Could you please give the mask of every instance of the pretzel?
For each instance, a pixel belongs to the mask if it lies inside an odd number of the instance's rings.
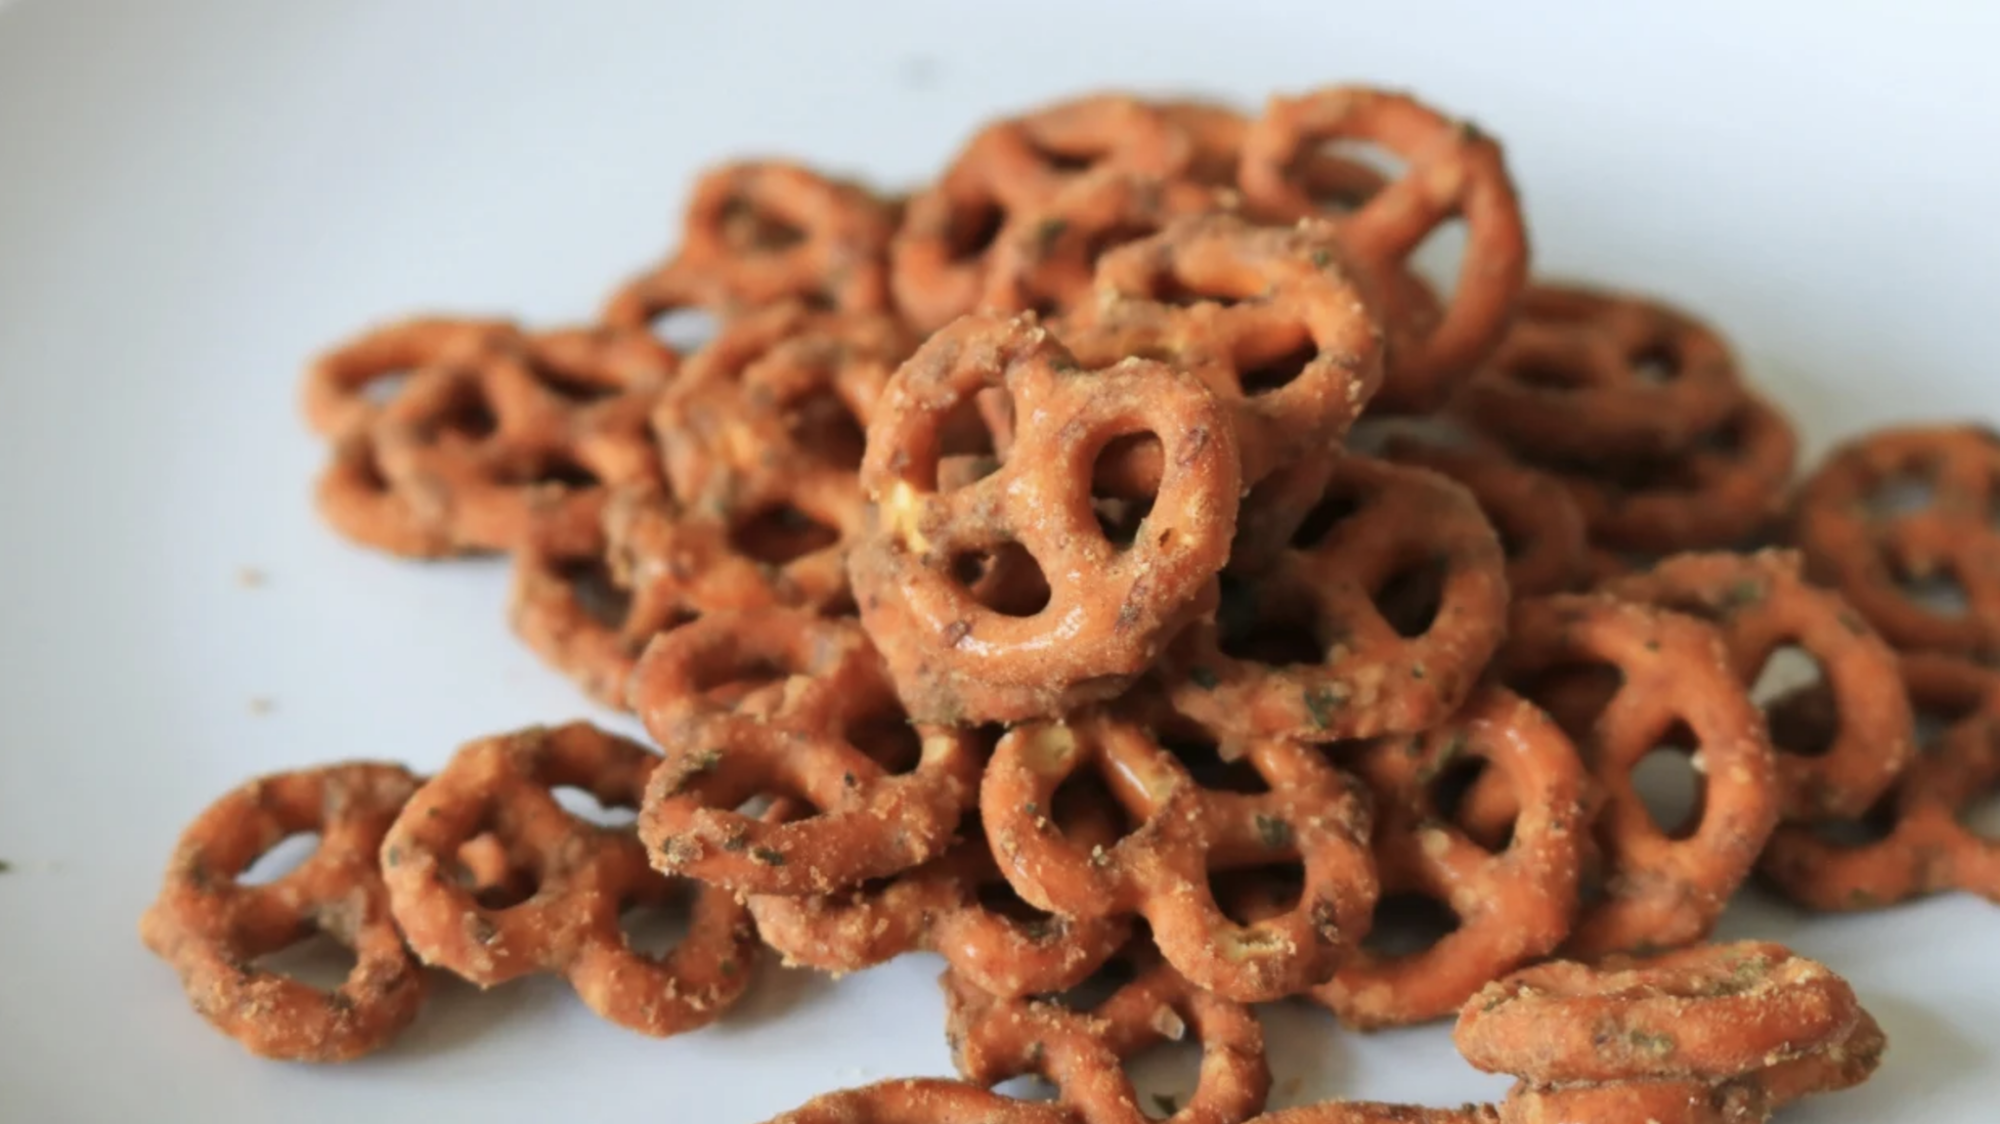
[[[1511,445],[1551,457],[1595,461],[1674,456],[1720,426],[1742,405],[1744,392],[1735,360],[1724,340],[1689,314],[1650,298],[1581,286],[1538,283],[1527,288],[1516,320],[1495,354],[1466,384],[1453,401],[1453,411],[1483,431]]]
[[[462,553],[435,505],[421,506],[408,494],[393,488],[383,473],[373,430],[365,424],[348,429],[333,440],[328,460],[314,484],[314,503],[322,519],[338,533],[358,545],[409,558],[438,559]]]
[[[1585,907],[1565,948],[1567,955],[1589,959],[1617,952],[1676,947],[1705,938],[1775,827],[1781,805],[1774,756],[1761,716],[1731,669],[1727,647],[1715,627],[1685,616],[1600,596],[1556,595],[1519,605],[1498,665],[1504,681],[1518,686],[1551,669],[1603,663],[1620,671],[1623,681],[1585,728],[1571,730],[1604,798],[1592,832],[1607,867],[1602,899]],[[1658,825],[1634,788],[1633,771],[1677,721],[1697,740],[1695,766],[1706,780],[1693,825]]]
[[[1528,250],[1521,214],[1498,144],[1467,123],[1452,121],[1407,96],[1359,87],[1332,87],[1293,98],[1273,97],[1245,139],[1239,178],[1249,208],[1288,221],[1323,213],[1310,186],[1294,169],[1310,165],[1301,157],[1330,140],[1362,140],[1383,146],[1407,163],[1404,173],[1350,213],[1333,215],[1340,241],[1364,270],[1386,280],[1407,269],[1408,259],[1433,232],[1455,217],[1465,220],[1468,240],[1453,296],[1434,328],[1416,344],[1394,348],[1377,410],[1423,414],[1441,405],[1455,387],[1497,345],[1525,285]]]
[[[1225,559],[1234,527],[1240,479],[1235,435],[1222,405],[1192,377],[1150,360],[1131,359],[1102,371],[1085,371],[1030,317],[1007,320],[976,314],[934,335],[893,378],[870,428],[861,481],[871,506],[848,568],[864,624],[879,646],[912,718],[945,724],[1023,720],[1114,695],[1147,667],[1167,640],[1196,613]],[[1114,439],[1154,434],[1166,467],[1153,503],[1125,546],[1114,544],[1097,521],[1089,495],[1092,462]],[[954,490],[940,490],[943,423],[984,390],[1003,389],[1019,420],[1007,457],[993,472]],[[967,564],[1016,546],[1025,551],[1048,579],[1048,603],[1029,615],[1015,615],[976,601]]]
[[[1355,1101],[1333,1101],[1294,1107],[1257,1116],[1245,1124],[1498,1124],[1499,1118],[1495,1105],[1469,1104],[1456,1108],[1436,1108],[1410,1105]]]
[[[1818,1053],[1849,1036],[1862,1014],[1850,985],[1822,965],[1765,941],[1694,947],[1648,960],[1610,959],[1598,968],[1572,962],[1554,962],[1523,970],[1487,986],[1463,1005],[1453,1039],[1469,1063],[1486,1072],[1510,1073],[1537,1085],[1692,1079],[1717,1082]]]
[[[141,918],[140,934],[147,947],[175,968],[196,1012],[255,1055],[285,1060],[325,1062],[349,1061],[387,1045],[418,1015],[427,983],[392,921],[375,853],[378,842],[419,781],[397,765],[353,761],[323,768],[270,775],[239,787],[206,809],[180,837],[158,897]],[[340,986],[328,992],[258,966],[257,959],[311,938],[321,932],[353,951],[357,962]],[[295,869],[263,885],[238,881],[260,855],[288,836],[310,831],[321,836],[316,852]]]
[[[996,863],[976,815],[961,822],[958,840],[943,854],[880,885],[814,897],[753,896],[748,901],[764,942],[793,963],[838,973],[869,968],[911,951],[939,952],[957,975],[983,992],[1009,998],[1062,991],[1082,983],[1125,945],[1133,928],[1126,918],[1071,918],[1045,913],[1024,917]],[[1104,808],[1088,807],[1068,822],[1072,831],[1090,846],[1107,846],[1116,841],[1115,825]]]
[[[1567,738],[1533,706],[1502,689],[1479,690],[1447,724],[1419,737],[1371,744],[1353,763],[1374,794],[1376,811],[1373,847],[1383,894],[1421,893],[1444,903],[1459,919],[1455,930],[1422,952],[1390,958],[1361,948],[1312,997],[1357,1029],[1408,1025],[1448,1016],[1486,983],[1554,950],[1567,935],[1576,907],[1580,849],[1586,826],[1584,770]],[[1526,808],[1505,851],[1491,855],[1445,820],[1433,784],[1450,769],[1465,761],[1483,761],[1507,780]]]
[[[1838,595],[1805,583],[1797,554],[1767,550],[1754,554],[1688,554],[1669,558],[1648,571],[1603,585],[1606,594],[1701,617],[1718,625],[1740,684],[1749,691],[1772,654],[1791,644],[1808,652],[1830,681],[1839,713],[1830,738],[1819,746],[1782,741],[1773,732],[1783,817],[1791,821],[1860,816],[1883,795],[1913,757],[1912,717],[1906,697],[1896,688],[1897,656]]]
[[[1188,166],[1192,153],[1191,139],[1156,108],[1126,95],[1098,94],[1054,104],[986,126],[968,142],[934,184],[910,198],[890,249],[892,291],[898,311],[920,332],[930,333],[977,307],[994,242],[1012,217],[1050,202],[1068,182],[1093,171],[1112,171],[1173,179]]]
[[[512,324],[501,320],[445,317],[415,317],[371,327],[316,357],[308,367],[302,388],[301,404],[309,426],[323,437],[334,438],[364,423],[378,411],[376,399],[384,383],[393,396],[399,381],[418,369],[477,362],[480,356],[511,343],[516,331]]]
[[[1381,339],[1368,296],[1357,284],[1329,224],[1305,221],[1290,229],[1261,228],[1219,211],[1176,220],[1156,235],[1124,246],[1099,259],[1092,293],[1058,329],[1084,366],[1110,366],[1129,356],[1158,357],[1195,374],[1232,413],[1245,483],[1254,484],[1280,467],[1332,444],[1370,401],[1381,378]]]
[[[1240,758],[1270,791],[1249,793],[1206,788],[1173,748],[1184,740],[1213,740],[1214,730],[1143,695],[1111,707],[1018,727],[1000,739],[981,786],[980,808],[996,858],[1016,892],[1034,906],[1065,916],[1144,915],[1167,962],[1196,985],[1240,1002],[1266,1001],[1323,982],[1364,935],[1377,893],[1373,865],[1365,848],[1370,813],[1360,784],[1331,766],[1314,748],[1269,738],[1223,737],[1225,761]],[[1209,886],[1208,872],[1297,862],[1303,865],[1303,891],[1291,908],[1244,925],[1224,913]],[[1139,828],[1108,847],[1064,835],[1047,811],[1063,782],[1080,773],[1099,776]]]
[[[1719,428],[1701,436],[1689,451],[1669,458],[1643,460],[1629,464],[1532,462],[1559,474],[1583,513],[1592,543],[1615,550],[1667,554],[1687,550],[1735,547],[1768,527],[1778,514],[1794,467],[1798,443],[1791,425],[1769,404],[1747,392],[1740,409]]]
[[[653,642],[631,679],[631,701],[668,758],[647,789],[638,824],[655,863],[662,871],[684,873],[741,894],[825,894],[908,869],[932,858],[948,847],[962,814],[975,803],[982,755],[973,732],[908,724],[873,646],[853,622],[819,619],[798,611],[774,609],[742,614],[713,614]],[[761,822],[734,810],[754,796],[782,795],[801,802],[810,812],[789,822]],[[705,692],[774,671],[777,681],[722,700]],[[915,764],[898,758],[912,740],[918,743]]]
[[[1986,657],[2000,650],[2000,584],[1991,575],[2000,572],[2000,537],[1990,521],[2000,470],[2000,437],[1980,426],[1941,426],[1882,429],[1855,439],[1835,450],[1800,491],[1795,522],[1796,539],[1814,576],[1836,588],[1896,647]],[[1965,596],[1965,609],[1956,613],[1925,605],[1906,587],[1944,577],[1955,581]],[[1927,502],[1915,510],[1874,513],[1870,505],[1897,484],[1928,484]]]
[[[591,1009],[613,1023],[654,1036],[678,1034],[710,1023],[742,995],[758,945],[746,910],[727,893],[714,887],[695,887],[689,936],[662,958],[632,951],[620,926],[619,913],[635,905],[659,905],[676,894],[677,886],[649,869],[642,846],[629,830],[601,827],[563,810],[550,791],[564,785],[585,789],[607,806],[634,806],[659,758],[644,747],[581,722],[553,728],[536,727],[468,743],[412,797],[382,843],[381,860],[395,919],[419,958],[486,988],[543,970],[563,975]],[[449,877],[449,864],[467,842],[490,832],[516,866],[533,871],[536,888],[531,898],[506,908],[489,908]]]
[[[1485,446],[1450,447],[1405,436],[1390,438],[1382,455],[1387,460],[1430,470],[1455,481],[1471,492],[1499,536],[1507,558],[1507,584],[1513,597],[1528,597],[1573,590],[1588,584],[1591,562],[1583,516],[1561,483],[1548,474],[1521,463],[1499,449]]]
[[[892,1080],[823,1095],[769,1120],[764,1124],[1078,1124],[1073,1114],[1059,1105],[1015,1100],[968,1083],[933,1078]]]
[[[1197,719],[1218,726],[1241,724],[1255,734],[1309,740],[1335,740],[1423,730],[1443,721],[1463,700],[1502,637],[1508,597],[1500,542],[1468,492],[1431,472],[1343,454],[1328,488],[1287,551],[1254,582],[1225,582],[1222,606],[1214,617],[1197,622],[1172,646],[1168,666],[1175,705]],[[1438,609],[1415,635],[1405,636],[1376,602],[1401,575],[1424,573],[1428,566],[1439,573]],[[1267,652],[1258,648],[1286,631],[1310,630],[1308,650]],[[1406,628],[1414,627],[1397,606],[1389,607]]]
[[[1870,810],[1863,823],[1881,823],[1887,831],[1877,840],[1856,845],[1839,844],[1808,825],[1783,826],[1774,834],[1760,864],[1760,872],[1789,898],[1813,909],[1832,911],[1875,909],[1926,894],[1950,890],[1967,891],[2000,903],[2000,840],[1985,838],[1961,822],[1959,813],[1972,803],[2000,791],[2000,675],[1986,667],[1939,654],[1911,653],[1902,656],[1900,678],[1916,713],[1944,715],[1950,723],[1934,747],[1919,753],[1878,808]],[[1820,728],[1803,736],[1824,738],[1836,716],[1824,691],[1811,691],[1780,702],[1773,707],[1773,729],[1799,723],[1798,702],[1818,703],[1802,724]]]
[[[1202,1050],[1199,1086],[1186,1103],[1165,1118],[1178,1124],[1235,1124],[1259,1113],[1272,1085],[1260,1024],[1248,1007],[1197,989],[1145,950],[1128,961],[1134,977],[1093,1008],[1073,1009],[1051,1000],[997,998],[948,971],[941,980],[947,999],[947,1035],[956,1068],[969,1082],[989,1086],[1030,1073],[1040,1074],[1060,1088],[1062,1103],[1074,1109],[1083,1124],[1139,1124],[1153,1118],[1143,1110],[1122,1062],[1156,1045],[1184,1040],[1191,1031]]]
[[[989,250],[978,306],[1003,313],[1033,311],[1046,318],[1077,308],[1088,296],[1097,262],[1105,252],[1158,233],[1176,219],[1216,209],[1226,201],[1223,195],[1194,183],[1107,169],[1086,174],[1066,184],[1041,206],[1023,209],[1010,218]]]
[[[1721,1124],[1761,1124],[1770,1118],[1771,1098],[1754,1082],[1738,1081],[1718,1084],[1697,1080],[1650,1080],[1545,1088],[1522,1083],[1513,1088],[1499,1110],[1499,1124]]]

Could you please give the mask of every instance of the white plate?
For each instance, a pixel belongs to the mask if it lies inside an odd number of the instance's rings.
[[[255,772],[366,754],[435,767],[461,739],[587,709],[507,634],[500,564],[410,566],[349,548],[314,521],[306,497],[320,452],[295,415],[296,370],[311,350],[374,318],[419,308],[508,311],[542,323],[587,315],[614,282],[662,252],[691,173],[724,156],[766,151],[905,183],[938,166],[973,123],[997,111],[1089,87],[1206,88],[1244,100],[1348,77],[1414,87],[1502,136],[1531,211],[1539,269],[1646,286],[1709,314],[1734,337],[1758,377],[1806,425],[1812,444],[1887,419],[1967,415],[2000,422],[2000,229],[1991,220],[2000,167],[2000,74],[1986,57],[2000,24],[1950,3],[1898,6],[1681,3],[1641,16],[1630,5],[1199,3],[937,5],[644,4],[29,0],[0,14],[0,511],[0,860],[0,1120],[550,1120],[567,1118],[752,1122],[838,1085],[947,1070],[933,958],[917,957],[838,983],[771,969],[739,1012],[717,1028],[661,1043],[609,1028],[546,982],[481,994],[447,986],[395,1050],[348,1069],[255,1062],[192,1016],[170,972],[140,949],[133,928],[177,832],[213,796]],[[1857,919],[1809,920],[1769,904],[1743,906],[1726,929],[1788,940],[1850,974],[1894,1038],[1889,1064],[1866,1091],[1793,1110],[1788,1119],[1990,1122],[2000,1083],[2000,915],[1959,898]],[[1369,1037],[1335,1033],[1324,1015],[1286,1009],[1271,1016],[1273,1059],[1284,1103],[1337,1095],[1456,1104],[1503,1088],[1458,1062],[1441,1027]],[[1141,1084],[1183,1090],[1192,1072],[1167,1066]]]

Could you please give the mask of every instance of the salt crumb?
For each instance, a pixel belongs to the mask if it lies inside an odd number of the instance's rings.
[[[274,708],[274,702],[271,698],[264,696],[257,696],[249,700],[248,707],[251,714],[261,716],[269,714]]]
[[[243,566],[237,572],[237,583],[239,587],[248,589],[262,587],[266,581],[266,575],[262,570],[251,566]]]

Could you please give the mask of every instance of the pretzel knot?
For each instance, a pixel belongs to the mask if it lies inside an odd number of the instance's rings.
[[[1749,691],[1771,656],[1787,645],[1801,648],[1824,669],[1839,715],[1828,740],[1815,744],[1792,743],[1773,735],[1784,819],[1809,820],[1861,816],[1883,795],[1913,757],[1912,715],[1905,695],[1896,688],[1897,657],[1837,595],[1805,583],[1795,554],[1766,551],[1755,554],[1676,555],[1646,572],[1611,582],[1600,588],[1609,595],[1705,618],[1719,627],[1739,682]]]
[[[1961,889],[2000,903],[2000,841],[1980,836],[1959,817],[1975,801],[2000,793],[2000,675],[1986,667],[1941,654],[1913,653],[1902,656],[1899,675],[1911,707],[1920,715],[1941,717],[1946,724],[1935,745],[1917,754],[1880,803],[1861,818],[1861,827],[1875,829],[1862,843],[1840,842],[1807,825],[1783,825],[1774,835],[1760,863],[1760,871],[1787,896],[1811,908],[1823,910],[1875,909],[1924,894]],[[1839,726],[1834,699],[1822,689],[1806,689],[1773,705],[1773,732],[1797,729],[1808,744],[1830,739]]]
[[[699,177],[683,216],[680,247],[668,261],[632,279],[614,295],[604,317],[608,322],[636,328],[671,309],[690,306],[750,309],[792,299],[843,312],[878,313],[888,310],[887,249],[896,222],[893,206],[861,187],[782,160],[724,164]]]
[[[1116,694],[1149,665],[1165,642],[1198,612],[1228,554],[1239,493],[1238,448],[1225,408],[1192,377],[1156,362],[1132,358],[1104,371],[1085,371],[1031,318],[969,316],[933,336],[892,379],[871,426],[861,480],[870,502],[866,527],[851,556],[850,573],[864,625],[876,640],[912,717],[937,722],[1016,721],[1053,713]],[[1091,505],[1092,465],[1107,446],[1148,436],[1160,447],[1163,470],[1149,509],[1114,542]],[[990,473],[961,485],[943,468],[946,425],[990,389],[1005,393],[1015,421],[1010,448]],[[974,588],[997,560],[1011,555],[1033,563],[1047,581],[1045,604],[982,603]]]
[[[1456,929],[1422,952],[1390,957],[1359,949],[1313,996],[1357,1029],[1407,1025],[1450,1015],[1484,984],[1554,950],[1567,935],[1577,902],[1577,881],[1585,829],[1585,774],[1572,744],[1548,718],[1530,704],[1497,687],[1477,692],[1448,723],[1419,737],[1369,744],[1353,766],[1375,795],[1374,853],[1383,894],[1425,894],[1445,904],[1458,920]],[[1438,786],[1451,772],[1479,762],[1509,781],[1525,810],[1505,850],[1492,854],[1451,826],[1439,805]]]
[[[388,764],[354,762],[270,776],[242,785],[213,804],[186,829],[178,843],[159,895],[143,916],[139,930],[145,945],[175,968],[196,1011],[256,1055],[287,1060],[327,1062],[349,1061],[383,1047],[416,1017],[425,995],[426,981],[393,922],[376,856],[377,845],[419,781],[402,768]],[[357,962],[340,986],[328,992],[257,966],[257,959],[312,938],[322,932],[353,951]],[[238,881],[257,859],[289,835],[318,833],[319,847],[300,866],[263,885]]]
[[[1505,682],[1524,685],[1555,670],[1608,664],[1623,676],[1620,685],[1590,718],[1571,729],[1603,799],[1593,833],[1607,869],[1602,899],[1584,907],[1564,954],[1584,958],[1645,949],[1670,948],[1700,940],[1709,932],[1778,822],[1780,800],[1774,754],[1761,716],[1731,668],[1728,651],[1717,629],[1694,618],[1596,595],[1556,595],[1520,605],[1498,663]],[[1665,740],[1688,737],[1693,768],[1703,779],[1702,793],[1685,824],[1657,824],[1635,788],[1633,770]]]
[[[1402,174],[1349,213],[1331,216],[1342,244],[1386,292],[1418,247],[1447,221],[1463,218],[1468,241],[1452,297],[1433,327],[1412,345],[1394,348],[1378,409],[1423,414],[1443,404],[1462,378],[1489,354],[1503,333],[1526,283],[1528,249],[1521,213],[1497,143],[1467,123],[1453,121],[1409,97],[1360,87],[1335,87],[1292,98],[1273,97],[1244,140],[1239,178],[1249,209],[1287,222],[1324,213],[1311,183],[1300,172],[1317,146],[1340,140],[1366,141],[1386,148],[1407,165]]]
[[[1453,402],[1454,413],[1506,443],[1550,456],[1592,460],[1675,455],[1727,421],[1745,395],[1735,361],[1723,339],[1694,318],[1659,301],[1584,287],[1537,284],[1528,290],[1515,323],[1491,360],[1468,383]]]
[[[867,1086],[825,1094],[769,1120],[765,1124],[1076,1124],[1074,1115],[1060,1105],[1015,1100],[968,1083],[932,1078],[890,1080]]]
[[[515,337],[510,346],[416,372],[364,427],[345,434],[319,487],[320,506],[331,522],[349,536],[386,549],[428,555],[518,548],[531,533],[572,541],[592,537],[606,486],[657,478],[659,457],[645,426],[649,403],[676,363],[671,353],[647,337],[607,329],[562,331]]]
[[[813,897],[754,896],[748,901],[764,942],[792,962],[832,972],[860,970],[919,949],[941,953],[954,972],[979,990],[1006,997],[1057,992],[1078,985],[1105,964],[1130,938],[1132,926],[1127,918],[1071,918],[1029,910],[1008,888],[976,815],[961,822],[959,839],[945,853],[882,884]],[[1088,845],[1103,846],[1116,842],[1116,828],[1106,808],[1090,806],[1068,821],[1072,832]]]
[[[1023,725],[1002,738],[988,767],[980,795],[981,811],[997,859],[1017,893],[1036,907],[1073,917],[1143,914],[1168,962],[1196,985],[1238,1001],[1268,1001],[1325,981],[1365,933],[1376,896],[1376,877],[1365,845],[1370,821],[1367,797],[1360,784],[1328,763],[1317,749],[1273,739],[1228,740],[1215,751],[1246,766],[1249,792],[1205,787],[1181,756],[1201,754],[1214,740],[1210,732],[1149,699],[1139,699],[1064,720]],[[1216,903],[1209,873],[1283,864],[1303,866],[1303,888],[1295,904],[1248,924],[1236,922]],[[1138,828],[1110,846],[1067,836],[1048,812],[1065,782],[1080,775],[1099,777]]]
[[[1176,220],[1155,236],[1125,245],[1099,259],[1093,292],[1057,330],[1086,366],[1107,366],[1129,355],[1158,357],[1195,374],[1231,410],[1246,484],[1254,484],[1280,468],[1336,442],[1374,394],[1381,377],[1381,334],[1364,293],[1346,271],[1345,258],[1327,223],[1310,221],[1287,229],[1259,228],[1232,214],[1212,213]],[[1138,481],[1148,475],[1135,466],[1124,474]]]
[[[584,789],[607,807],[634,807],[659,758],[644,747],[581,722],[554,728],[534,728],[468,743],[410,801],[382,844],[382,863],[395,918],[419,957],[486,988],[541,970],[563,974],[589,1007],[612,1023],[660,1037],[709,1024],[740,996],[747,984],[758,944],[746,910],[726,891],[695,886],[690,934],[664,957],[650,957],[629,948],[619,917],[628,908],[666,905],[678,888],[648,867],[643,848],[631,830],[601,827],[564,810],[550,790],[564,785]],[[528,873],[534,893],[516,904],[492,906],[452,878],[453,865],[467,844],[490,835],[512,866]]]
[[[1897,647],[1987,658],[2000,649],[2000,536],[1990,523],[2000,489],[2000,436],[1974,425],[1879,430],[1838,448],[1802,489],[1797,506],[1796,539],[1814,575],[1834,586]],[[1943,580],[1962,590],[1963,606],[1955,609],[1928,604],[1916,589]]]
[[[1187,167],[1193,151],[1188,137],[1155,107],[1128,96],[1105,94],[1066,101],[987,126],[973,137],[934,184],[910,199],[891,247],[891,283],[895,302],[904,319],[921,332],[934,331],[977,306],[985,284],[993,246],[1013,217],[1046,204],[1068,183],[1092,171],[1123,172],[1172,179]]]
[[[824,894],[909,869],[946,849],[963,813],[974,804],[983,755],[974,731],[910,725],[867,638],[855,624],[775,609],[749,613],[710,615],[649,645],[632,679],[632,699],[648,729],[669,755],[648,789],[639,824],[655,865],[743,894]],[[735,810],[761,795],[791,798],[810,811],[786,822],[761,822]]]
[[[1494,531],[1464,488],[1426,471],[1347,454],[1340,459],[1326,493],[1310,506],[1289,547],[1254,584],[1224,582],[1222,605],[1214,617],[1191,626],[1170,651],[1174,703],[1190,716],[1218,727],[1245,724],[1256,734],[1308,740],[1331,740],[1424,730],[1444,720],[1463,700],[1503,635],[1508,600],[1503,553]]]
[[[1455,481],[1469,490],[1499,536],[1507,560],[1506,579],[1512,597],[1529,597],[1573,590],[1588,583],[1591,562],[1583,515],[1558,478],[1520,462],[1497,448],[1478,446],[1452,447],[1399,436],[1390,438],[1382,456],[1391,462],[1426,469]]]
[[[989,1086],[1026,1074],[1040,1074],[1059,1087],[1063,1104],[1075,1110],[1083,1124],[1136,1124],[1153,1118],[1142,1109],[1123,1062],[1156,1045],[1184,1040],[1191,1032],[1203,1050],[1199,1085],[1189,1101],[1167,1118],[1177,1124],[1236,1124],[1262,1109],[1271,1083],[1260,1023],[1246,1006],[1197,989],[1148,951],[1128,953],[1131,978],[1100,1003],[1088,1009],[1072,1009],[1055,1000],[996,998],[950,971],[941,978],[947,1001],[947,1032],[956,1068],[969,1082]]]

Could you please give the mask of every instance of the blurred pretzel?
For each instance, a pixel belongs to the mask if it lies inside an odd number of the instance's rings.
[[[772,1118],[764,1124],[1078,1124],[1074,1115],[1062,1106],[1015,1100],[968,1083],[933,1078],[892,1080],[817,1096],[802,1106]]]
[[[308,368],[302,387],[302,407],[309,425],[319,435],[332,439],[361,425],[377,412],[381,400],[393,396],[408,375],[428,367],[476,363],[484,353],[510,345],[517,329],[504,320],[436,317],[415,317],[374,326],[317,356]]]

